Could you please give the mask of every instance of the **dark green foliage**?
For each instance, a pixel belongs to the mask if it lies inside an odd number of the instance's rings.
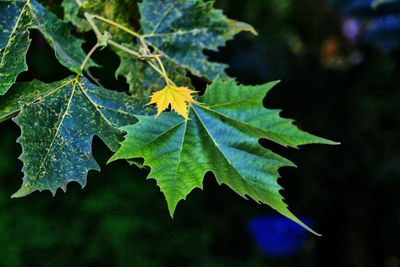
[[[105,90],[92,85],[87,80],[67,79],[61,83],[54,83],[52,94],[42,99],[38,103],[22,104],[20,115],[15,120],[21,129],[22,133],[18,141],[23,146],[23,153],[20,158],[24,163],[23,171],[25,175],[21,189],[12,196],[21,197],[37,190],[41,191],[47,189],[55,194],[58,188],[66,190],[67,184],[72,181],[78,182],[82,187],[86,185],[86,178],[88,170],[101,170],[92,155],[91,148],[92,139],[94,135],[99,136],[112,151],[116,150],[122,137],[122,132],[116,128],[136,123],[135,115],[143,115],[147,113],[142,107],[144,103],[119,93]],[[50,86],[43,85],[46,89]]]
[[[49,95],[60,89],[68,81],[61,81],[50,84],[46,84],[39,81],[35,80],[31,82],[25,82],[16,84],[6,95],[1,98],[2,104],[0,107],[0,122],[8,119],[18,114],[20,110],[20,102],[31,103]]]
[[[202,0],[167,0],[162,2],[155,0],[147,0],[139,5],[141,16],[141,32],[146,36],[145,41],[149,43],[157,52],[162,53],[170,60],[179,66],[188,69],[195,75],[204,77],[212,81],[219,73],[223,73],[227,65],[209,62],[203,52],[204,49],[215,50],[220,46],[224,45],[226,41],[232,39],[234,35],[242,31],[249,31],[256,33],[250,25],[228,19],[223,15],[221,10],[214,10],[212,1],[204,3]]]
[[[0,122],[19,114],[14,120],[22,130],[18,141],[23,149],[22,156],[24,177],[22,187],[13,197],[21,197],[36,191],[48,190],[54,195],[59,188],[65,191],[69,182],[74,181],[85,187],[88,171],[101,169],[92,155],[92,141],[94,136],[98,136],[112,152],[117,152],[112,159],[124,158],[134,165],[151,167],[150,177],[155,177],[165,195],[172,215],[178,202],[183,199],[195,188],[202,188],[204,174],[210,170],[214,173],[219,184],[226,184],[243,197],[249,196],[257,202],[268,204],[279,212],[310,230],[289,211],[279,192],[282,188],[277,182],[279,176],[278,169],[284,166],[294,166],[291,162],[271,151],[260,146],[259,139],[264,138],[284,146],[296,147],[303,144],[316,143],[335,144],[330,141],[305,133],[293,125],[291,120],[281,118],[278,110],[265,109],[262,104],[263,98],[276,82],[253,87],[239,85],[233,80],[226,80],[225,64],[209,61],[203,50],[216,50],[241,31],[257,33],[249,24],[229,19],[209,1],[197,0],[160,1],[144,0],[138,6],[140,17],[131,1],[120,0],[100,1],[95,0],[83,1],[63,0],[64,23],[34,0],[15,2],[0,0],[0,14],[4,15],[0,21],[0,26],[4,27],[0,71],[0,94],[5,95],[0,98]],[[27,69],[25,57],[30,45],[29,32],[32,28],[38,30],[53,49],[59,62],[78,75],[52,84],[47,84],[37,81],[16,84],[6,93],[19,74]],[[82,67],[94,79],[87,69],[95,64],[89,60],[94,51],[109,45],[121,60],[115,76],[124,75],[130,87],[130,96],[95,86],[83,77]],[[96,44],[86,56],[81,47],[83,41],[72,34],[72,28],[67,23],[75,25],[78,33],[93,30],[97,39]],[[191,94],[195,92],[187,73],[197,76],[210,83],[204,96],[198,98],[198,102],[193,100]],[[148,96],[166,86],[166,90],[154,97],[159,113],[170,106],[185,118],[167,111],[156,119],[154,106],[147,106]],[[189,120],[186,112],[187,102],[194,103],[189,105]],[[134,32],[136,24],[140,24],[140,31]],[[126,139],[118,151],[126,131]]]
[[[128,27],[134,22],[138,20],[137,1],[135,0],[92,0],[82,1],[84,6],[83,10],[78,8],[75,0],[63,0],[62,4],[64,11],[65,20],[74,24],[81,33],[92,30],[90,26],[83,16],[82,12],[86,11],[93,14],[99,15]],[[120,42],[128,42],[132,41],[132,36],[109,25],[108,24],[97,21],[102,32],[106,31],[110,32],[114,39]]]
[[[0,1],[0,25],[2,30],[0,30],[0,71],[1,75],[0,84],[0,95],[4,95],[7,91],[14,83],[19,73],[27,70],[28,68],[25,61],[26,54],[30,46],[29,34],[27,28],[32,22],[24,3],[20,2]]]
[[[25,58],[30,44],[29,33],[29,29],[38,29],[55,51],[56,56],[60,63],[78,74],[82,74],[80,66],[85,57],[83,50],[81,49],[82,41],[71,34],[71,28],[57,19],[55,15],[47,10],[34,0],[30,1],[20,1],[16,2],[0,0],[0,26],[7,25],[1,34],[0,49],[0,95],[4,95],[14,82],[20,73],[27,70],[26,60]]]

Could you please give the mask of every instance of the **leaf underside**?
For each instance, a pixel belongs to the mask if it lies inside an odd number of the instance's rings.
[[[149,177],[156,180],[166,198],[171,216],[174,212],[178,202],[183,199],[195,188],[202,188],[203,177],[208,170],[213,172],[219,184],[223,183],[227,185],[240,195],[244,197],[249,196],[257,202],[267,204],[282,214],[312,231],[295,217],[288,209],[279,192],[282,188],[277,181],[279,177],[278,168],[286,166],[295,166],[290,161],[260,146],[258,142],[259,138],[266,138],[279,144],[292,147],[312,143],[335,144],[333,142],[314,136],[300,130],[292,124],[291,120],[281,118],[278,110],[265,109],[262,104],[262,100],[265,95],[277,82],[274,82],[259,86],[239,86],[232,80],[224,82],[219,78],[208,88],[205,95],[198,100],[205,106],[192,104],[189,113],[189,121],[172,112],[161,114],[158,118],[146,116],[139,116],[139,123],[121,128],[127,132],[121,147],[110,160],[138,158],[144,158],[144,164],[152,168]]]
[[[23,152],[20,158],[24,164],[23,169],[24,175],[22,187],[12,197],[22,197],[35,191],[49,190],[54,195],[59,187],[65,191],[68,183],[74,181],[85,187],[88,170],[100,170],[92,155],[91,146],[93,136],[98,135],[112,151],[116,151],[123,136],[123,132],[118,128],[125,125],[131,125],[137,122],[135,114],[154,114],[154,108],[143,108],[145,101],[141,99],[136,99],[120,93],[96,87],[85,79],[80,80],[70,78],[63,81],[51,84],[44,84],[36,81],[31,83],[36,89],[38,99],[34,102],[21,104],[20,112],[15,121],[21,129],[21,135],[17,141],[22,145]],[[25,83],[22,89],[31,90],[31,84]],[[15,107],[11,107],[9,111],[15,113]],[[2,116],[7,116],[4,111]]]

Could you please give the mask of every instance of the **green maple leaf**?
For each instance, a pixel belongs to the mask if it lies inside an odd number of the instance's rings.
[[[285,146],[295,147],[306,144],[315,143],[335,144],[334,142],[314,136],[300,130],[290,120],[279,117],[279,110],[271,110],[263,108],[262,101],[265,95],[277,82],[273,82],[255,87],[238,85],[232,80],[224,82],[219,78],[207,89],[206,94],[197,100],[205,105],[192,105],[189,112],[189,121],[173,112],[164,113],[157,118],[146,116],[138,116],[139,123],[121,128],[128,133],[121,147],[110,160],[140,158],[144,158],[144,165],[151,167],[149,178],[155,178],[166,198],[171,216],[172,216],[178,202],[183,199],[196,187],[202,188],[203,177],[208,170],[213,172],[219,184],[226,184],[241,196],[249,196],[259,203],[265,203],[299,224],[312,231],[294,216],[288,209],[279,192],[282,188],[276,181],[279,177],[278,168],[285,166],[294,166],[290,161],[260,146],[258,142],[259,138],[265,138]]]
[[[162,53],[168,59],[178,66],[190,70],[194,75],[205,77],[210,80],[214,80],[217,75],[224,72],[226,65],[214,62],[209,62],[203,52],[204,49],[213,50],[217,50],[219,46],[224,46],[227,40],[232,39],[234,35],[242,31],[248,31],[256,33],[254,29],[249,25],[244,23],[228,19],[221,11],[213,8],[213,2],[204,2],[201,0],[144,0],[139,6],[141,17],[140,23],[142,28],[141,31],[145,38],[145,42],[153,47],[157,53]]]
[[[137,123],[136,115],[154,114],[154,108],[143,107],[146,100],[132,98],[124,94],[100,88],[95,86],[85,79],[69,79],[51,84],[44,84],[37,81],[20,85],[16,89],[22,90],[33,95],[30,99],[30,103],[22,103],[19,115],[14,119],[23,132],[17,141],[23,146],[23,153],[20,158],[24,164],[23,169],[24,175],[22,187],[12,197],[21,197],[36,191],[49,190],[54,195],[59,187],[65,191],[68,183],[74,181],[84,186],[86,182],[86,177],[89,170],[99,170],[99,167],[92,155],[91,148],[92,139],[94,135],[98,135],[112,151],[116,151],[123,136],[123,132],[118,127]],[[21,99],[20,95],[0,97],[0,103],[10,108],[1,108],[0,115],[4,117],[9,117],[17,111],[14,102]],[[32,102],[32,98],[37,100]]]
[[[86,56],[81,47],[83,41],[75,37],[71,33],[71,27],[57,19],[55,15],[43,7],[36,0],[26,1],[12,1],[0,0],[0,27],[2,30],[0,33],[0,95],[4,95],[16,80],[19,73],[27,70],[26,59],[26,54],[30,46],[29,29],[37,29],[44,37],[55,51],[56,56],[60,63],[76,73],[81,74],[80,66]],[[86,67],[90,67],[94,63],[90,62]]]

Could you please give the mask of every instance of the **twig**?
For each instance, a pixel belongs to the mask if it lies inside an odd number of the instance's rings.
[[[98,47],[100,47],[99,43],[96,43],[95,47],[94,45],[93,47],[89,52],[85,58],[82,64],[81,63],[81,67],[80,67],[82,71],[84,68],[84,67],[91,56],[95,51]]]
[[[134,36],[138,38],[141,38],[141,36],[137,33],[120,24],[116,22],[103,17],[98,15],[93,15],[93,18],[97,19],[104,22],[114,26]]]
[[[146,43],[140,35],[124,26],[118,23],[98,15],[92,15],[85,11],[84,15],[86,19],[95,33],[98,41],[96,45],[92,49],[86,57],[84,61],[81,66],[81,69],[83,69],[90,57],[99,46],[100,46],[99,41],[104,38],[104,36],[99,29],[93,20],[95,18],[101,21],[105,22],[118,28],[138,38],[139,38],[147,53],[143,55],[112,40],[108,39],[106,43],[130,54],[140,59],[141,60],[145,60],[147,64],[163,77],[166,80],[167,84],[171,84],[175,85],[171,79],[168,76],[160,59],[159,58],[164,55],[160,54],[156,55],[151,54]],[[148,59],[156,59],[160,65],[161,70]],[[74,0],[80,8],[82,4],[81,0]]]

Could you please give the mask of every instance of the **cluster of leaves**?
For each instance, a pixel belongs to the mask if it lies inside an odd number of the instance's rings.
[[[22,197],[35,191],[50,190],[54,195],[59,188],[65,191],[68,183],[74,181],[84,186],[88,170],[100,170],[92,155],[91,148],[93,136],[98,135],[115,155],[110,160],[124,159],[141,167],[150,167],[149,178],[154,178],[164,194],[172,217],[178,201],[185,198],[195,188],[202,188],[203,177],[208,170],[213,172],[219,184],[224,183],[244,198],[248,196],[260,203],[265,203],[310,230],[289,211],[279,192],[281,188],[277,181],[279,177],[278,169],[284,166],[295,166],[290,161],[263,147],[258,142],[260,138],[265,138],[283,146],[296,148],[300,145],[315,143],[334,144],[332,142],[301,131],[288,119],[281,118],[278,110],[264,109],[262,102],[265,95],[277,82],[254,86],[239,85],[225,74],[226,65],[209,61],[203,50],[216,50],[242,30],[256,34],[255,30],[247,24],[229,19],[220,10],[214,9],[213,3],[200,0],[145,0],[138,5],[141,19],[137,21],[126,11],[131,9],[131,1],[121,0],[97,1],[63,0],[64,22],[34,0],[22,0],[18,1],[0,0],[0,122],[12,117],[22,130],[18,141],[24,150],[20,158],[23,162],[23,185],[12,197]],[[121,62],[115,76],[123,75],[130,87],[130,95],[103,88],[94,84],[83,76],[89,67],[96,66],[84,52],[81,47],[83,41],[73,35],[71,22],[79,33],[93,30],[98,38],[98,43],[91,52],[99,46],[108,45],[119,55]],[[26,55],[30,44],[29,33],[31,29],[38,29],[54,50],[57,60],[75,74],[60,81],[48,84],[36,80],[29,82],[16,82],[17,76],[27,70]],[[203,79],[209,83],[205,95],[197,97],[188,77],[188,73]],[[133,30],[135,24],[141,26],[138,32]],[[176,111],[164,111],[169,108]]]

